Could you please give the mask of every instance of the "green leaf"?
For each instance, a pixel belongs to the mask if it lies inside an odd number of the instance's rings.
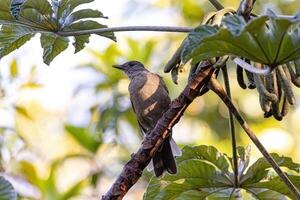
[[[260,198],[259,199],[279,200],[286,199],[282,196],[287,196],[292,199],[296,199],[283,182],[279,177],[277,177],[273,178],[273,179],[261,182],[244,185],[243,188],[244,188],[251,193],[256,197],[259,196],[264,196]],[[300,189],[300,176],[289,176],[289,178],[295,186],[299,189]]]
[[[13,20],[15,19],[10,10],[11,6],[11,0],[1,0],[0,3],[0,20]],[[1,25],[1,21],[0,23]]]
[[[42,15],[47,18],[51,18],[53,13],[52,7],[51,6],[48,0],[27,0],[22,4],[21,9],[22,10],[27,9],[31,9],[35,10]]]
[[[87,20],[85,21],[81,21],[71,24],[71,25],[64,28],[64,31],[75,31],[92,29],[107,28],[107,26],[91,20]],[[75,36],[75,41],[73,44],[75,48],[75,53],[76,53],[82,50],[85,46],[85,44],[89,42],[89,38],[90,36],[89,34],[87,35]],[[111,39],[114,41],[116,41],[116,39],[114,35],[114,33],[100,33],[96,35],[99,35]]]
[[[107,26],[99,23],[95,21],[89,20],[85,20],[87,21],[80,21],[72,24],[64,29],[64,31],[76,31],[83,30],[96,29],[107,28]],[[113,32],[110,32],[106,33],[97,33],[97,35],[101,36],[106,37],[113,40],[114,41],[116,41],[116,39]]]
[[[10,25],[2,25],[0,33],[0,58],[1,58],[6,55],[17,49],[23,45],[32,38],[35,34],[36,33],[34,29],[29,28],[20,26]]]
[[[222,23],[224,27],[214,27],[207,25],[202,25],[198,27],[188,36],[187,43],[182,53],[182,58],[185,63],[192,58],[194,64],[196,62],[213,57],[218,57],[226,55],[233,55],[246,58],[272,67],[292,61],[300,58],[300,28],[297,24],[299,23],[294,19],[284,19],[271,16],[263,16],[255,18],[246,24],[237,16],[227,16],[224,18]]]
[[[187,146],[183,148],[183,154],[182,156],[177,158],[177,160],[179,163],[186,160],[194,158],[199,158],[197,159],[205,160],[216,166],[218,169],[226,173],[228,173],[229,169],[229,164],[225,156],[221,153],[214,147],[212,146],[208,146],[203,145],[194,147],[190,146]]]
[[[42,47],[44,50],[43,56],[44,62],[45,64],[49,65],[52,60],[63,51],[68,48],[69,43],[69,39],[64,37],[59,36],[55,34],[42,34],[41,37],[41,43]]]
[[[100,136],[98,134],[98,138],[96,135],[92,135],[87,129],[83,128],[76,127],[74,126],[68,125],[65,127],[67,131],[71,135],[85,148],[90,151],[94,153],[98,150],[98,147],[102,144],[102,140]]]
[[[95,0],[61,0],[60,3],[60,5],[58,11],[58,16],[59,20],[62,16],[68,16],[74,9],[80,5],[92,2]]]
[[[242,185],[243,184],[248,184],[258,182],[264,178],[265,178],[268,173],[268,169],[271,168],[270,164],[267,162],[265,158],[260,158],[247,170],[246,174],[242,176],[240,181]],[[271,155],[279,166],[288,168],[289,169],[299,173],[300,168],[300,164],[294,163],[292,159],[290,157],[280,156],[278,154],[272,153]]]
[[[187,146],[183,148],[183,156],[176,158],[178,169],[178,173],[175,175],[166,175],[160,179],[153,177],[150,182],[144,197],[145,200],[156,199],[162,200],[166,199],[231,199],[233,191],[233,183],[230,176],[227,175],[229,166],[228,160],[226,158],[223,154],[217,151],[217,149],[211,146],[206,146],[202,145],[202,146],[193,147]]]
[[[212,165],[203,161],[195,159],[192,159],[183,161],[178,164],[178,173],[175,175],[167,175],[159,180],[155,177],[152,178],[150,182],[146,192],[144,195],[144,200],[156,199],[154,200],[183,199],[187,196],[186,192],[191,190],[193,194],[188,195],[196,196],[200,199],[204,199],[209,196],[226,196],[227,200],[231,193],[232,192],[225,192],[228,195],[224,195],[224,190],[225,191],[228,190],[228,187],[231,183]]]
[[[90,35],[82,35],[78,36],[74,36],[75,40],[75,43],[74,41],[73,45],[75,48],[75,53],[77,53],[83,49],[85,48],[85,44],[88,43],[89,43],[89,39]]]
[[[0,199],[3,200],[17,200],[17,194],[11,183],[4,178],[5,177],[0,176]]]
[[[90,18],[108,18],[106,17],[102,14],[103,13],[97,10],[87,9],[83,9],[72,13],[68,18],[70,24],[71,23],[77,21],[81,19]]]

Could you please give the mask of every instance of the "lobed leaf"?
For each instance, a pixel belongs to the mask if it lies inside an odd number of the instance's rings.
[[[272,67],[292,61],[300,58],[300,28],[298,25],[299,21],[297,17],[290,19],[280,18],[269,15],[258,17],[246,23],[242,20],[240,16],[234,15],[225,16],[222,22],[223,27],[218,27],[206,25],[202,25],[198,27],[188,36],[187,43],[182,53],[182,58],[185,63],[191,59],[192,59],[194,63],[213,57],[218,57],[226,55],[232,55],[249,59]]]

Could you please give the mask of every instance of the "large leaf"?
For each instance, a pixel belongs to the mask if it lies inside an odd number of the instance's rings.
[[[198,27],[188,36],[187,43],[182,53],[182,58],[184,62],[186,62],[191,59],[196,63],[200,61],[200,60],[227,55],[233,55],[246,58],[272,67],[292,61],[300,58],[300,28],[298,25],[299,20],[297,17],[290,19],[277,18],[276,16],[270,14],[266,16],[262,16],[252,20],[248,23],[245,23],[241,17],[237,15],[227,16],[223,19],[222,25],[224,26],[220,27],[206,25],[202,25]]]
[[[0,176],[0,199],[3,200],[17,200],[17,194],[15,190],[11,184],[11,183],[7,181],[4,177]]]
[[[268,195],[264,194],[265,198],[258,198],[261,199],[280,200],[284,199],[283,196],[287,196],[292,199],[296,199],[295,198],[283,182],[279,177],[278,177],[273,178],[273,179],[261,182],[245,185],[242,187],[244,188],[251,193],[256,197],[259,195],[260,197],[263,193],[261,192],[272,191],[272,193],[269,192]],[[289,176],[289,178],[296,187],[300,189],[300,177],[298,176]],[[266,198],[266,196],[268,197],[270,198]]]
[[[21,26],[11,25],[2,25],[0,33],[0,58],[1,58],[6,55],[19,48],[20,47],[32,38],[35,34],[36,33],[34,29],[29,28]]]
[[[59,36],[54,34],[42,34],[41,37],[41,43],[42,47],[44,50],[43,56],[44,62],[45,63],[49,65],[52,60],[63,51],[68,48],[69,43],[69,39],[64,37]]]
[[[265,158],[260,158],[253,164],[241,178],[240,182],[242,183],[240,184],[246,184],[258,182],[264,178],[265,178],[266,174],[268,174],[268,169],[272,168]],[[299,172],[300,170],[300,164],[294,163],[291,158],[282,156],[277,155],[279,154],[272,153],[271,155],[279,166],[284,167],[285,167],[296,172]]]
[[[0,20],[14,20],[14,16],[12,14],[10,10],[11,6],[11,0],[1,0],[0,3]]]
[[[68,133],[74,137],[83,147],[92,152],[95,153],[98,149],[102,142],[101,138],[97,137],[96,135],[92,135],[87,129],[73,126],[69,125],[68,125],[65,127]]]
[[[188,194],[191,196],[197,196],[197,199],[204,199],[209,196],[222,196],[226,199],[231,196],[232,190],[228,192],[228,187],[231,183],[212,165],[197,159],[192,159],[186,160],[178,164],[178,172],[176,176],[168,175],[158,181],[157,178],[153,177],[149,184],[149,186],[144,196],[144,200],[153,199],[159,200],[180,199],[194,199],[192,198],[187,198],[187,192],[191,192]]]
[[[67,31],[72,35],[72,32],[95,29],[107,28],[107,26],[91,20],[84,20],[82,19],[97,18],[107,18],[100,11],[89,9],[84,9],[73,12],[75,8],[83,4],[92,2],[94,0],[52,0],[50,5],[49,0],[2,0],[0,3],[0,24],[3,24],[0,33],[0,58],[6,55],[25,44],[27,41],[37,33],[41,33],[41,43],[44,50],[43,56],[44,62],[49,65],[53,59],[68,47],[69,41],[67,37],[62,37],[56,33]],[[83,49],[89,41],[90,34],[85,35],[74,35],[75,41],[73,44],[75,47],[75,53],[76,53]],[[100,33],[97,35],[109,38],[115,41],[116,39],[113,33]]]
[[[229,164],[225,156],[221,153],[214,147],[212,146],[208,146],[203,145],[194,147],[191,146],[187,146],[183,148],[183,154],[182,156],[177,158],[177,162],[181,162],[185,160],[191,159],[197,157],[198,159],[205,160],[212,163],[213,164],[220,170],[227,173],[229,170]]]

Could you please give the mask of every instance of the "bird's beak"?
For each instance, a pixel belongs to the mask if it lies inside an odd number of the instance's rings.
[[[113,67],[119,69],[120,70],[124,70],[124,68],[125,70],[124,65],[113,65]]]

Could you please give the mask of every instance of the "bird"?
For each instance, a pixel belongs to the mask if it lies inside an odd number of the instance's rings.
[[[136,115],[139,126],[141,131],[144,135],[149,134],[163,114],[167,111],[170,105],[171,101],[168,90],[161,76],[146,69],[142,63],[138,61],[130,61],[120,65],[114,65],[112,66],[124,72],[130,81],[128,88],[132,107]],[[181,156],[182,152],[170,134],[155,153],[150,163],[147,167],[148,171],[154,170],[156,177],[161,177],[166,171],[170,174],[177,174],[177,169],[175,160],[174,156]]]

